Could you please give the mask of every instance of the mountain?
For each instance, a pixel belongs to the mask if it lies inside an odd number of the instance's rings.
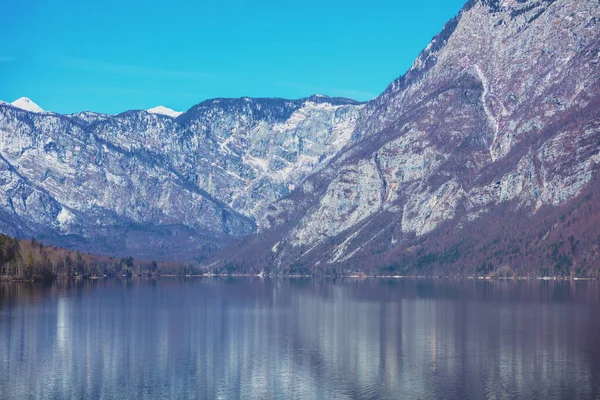
[[[257,222],[261,232],[212,260],[210,265],[258,272],[316,274],[358,271],[389,275],[551,275],[600,276],[600,207],[598,203],[598,165],[600,161],[600,3],[596,0],[472,0],[435,37],[406,74],[393,82],[382,95],[363,106],[348,146],[335,155],[328,164],[302,182],[294,191],[266,208]]]
[[[0,231],[21,237],[34,236],[50,243],[100,253],[162,259],[195,259],[211,270],[285,274],[350,274],[359,271],[382,275],[499,275],[600,277],[600,187],[598,179],[600,149],[600,2],[596,0],[470,0],[421,53],[409,71],[391,83],[381,95],[366,103],[317,95],[300,100],[239,98],[206,100],[177,117],[143,111],[129,111],[113,116],[89,112],[65,115],[27,111],[0,103]]]
[[[323,165],[347,143],[362,104],[351,100],[325,97],[313,97],[299,100],[267,99],[214,99],[199,104],[177,118],[140,111],[130,111],[114,116],[89,112],[66,115],[25,111],[6,104],[0,104],[0,230],[11,235],[37,238],[53,244],[99,253],[162,259],[189,259],[211,253],[237,237],[256,232],[256,215],[263,207],[287,194],[309,174]]]
[[[153,114],[158,114],[167,116],[175,118],[182,114],[183,114],[183,112],[175,111],[169,108],[162,106],[156,106],[158,107],[151,108],[146,111]]]
[[[29,98],[25,97],[21,97],[10,104],[13,106],[23,110],[32,112],[37,113],[42,113],[45,111],[44,110],[31,100]]]

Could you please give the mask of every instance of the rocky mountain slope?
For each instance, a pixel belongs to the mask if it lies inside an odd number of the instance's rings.
[[[256,229],[255,216],[265,205],[287,194],[309,174],[323,165],[348,142],[361,106],[352,100],[316,96],[311,98],[292,101],[277,99],[215,99],[199,104],[177,118],[145,111],[131,111],[114,116],[85,112],[71,115],[31,112],[6,103],[0,105],[0,228],[3,232],[21,237],[34,236],[52,243],[98,252],[161,258],[191,258],[226,243],[230,238],[253,233]]]
[[[227,265],[239,268],[277,272],[308,273],[361,270],[385,274],[540,274],[600,275],[600,230],[598,221],[596,188],[600,150],[600,2],[596,0],[471,0],[430,44],[406,74],[392,83],[382,95],[363,106],[352,136],[352,144],[337,154],[325,168],[307,178],[293,193],[276,202],[260,215],[261,236],[246,240],[242,249],[223,254],[211,266]]]
[[[365,104],[318,95],[302,100],[264,99],[212,99],[199,104],[181,115],[131,110],[115,116],[86,112],[70,115],[28,111],[0,102],[0,230],[14,236],[34,236],[53,243],[104,253],[127,254],[147,258],[190,258],[212,255],[203,266],[216,270],[305,274],[366,272],[389,275],[510,275],[553,275],[600,276],[600,207],[597,176],[600,157],[600,5],[599,0],[470,0],[420,55],[410,70],[391,84],[380,96]]]

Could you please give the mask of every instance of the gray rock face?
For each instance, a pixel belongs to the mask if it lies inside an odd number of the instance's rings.
[[[409,238],[425,237],[449,221],[458,229],[483,218],[492,218],[496,205],[510,202],[533,219],[542,207],[562,207],[592,183],[600,162],[600,56],[600,3],[596,0],[566,1],[503,0],[499,1],[470,1],[431,43],[406,74],[391,84],[383,94],[363,107],[353,134],[353,144],[339,153],[325,169],[309,177],[298,190],[269,207],[264,214],[262,224],[278,234],[265,235],[263,247],[271,251],[270,261],[279,270],[295,265],[330,266],[370,256],[362,253],[373,241],[384,243],[378,251],[391,253]]]
[[[8,233],[20,236],[34,235],[61,244],[73,245],[79,243],[83,248],[112,253],[132,253],[139,256],[178,258],[198,253],[198,246],[252,233],[256,230],[255,217],[265,205],[287,194],[309,174],[323,165],[347,143],[362,105],[350,100],[315,96],[308,99],[292,101],[276,99],[217,99],[201,103],[176,119],[143,111],[131,111],[114,116],[86,112],[70,115],[26,112],[6,104],[0,105],[0,209],[3,215],[1,228]]]

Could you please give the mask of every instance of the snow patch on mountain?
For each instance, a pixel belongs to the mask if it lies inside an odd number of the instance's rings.
[[[11,105],[20,109],[36,113],[42,113],[45,111],[44,110],[31,100],[26,97],[22,97],[12,102]]]
[[[182,112],[176,111],[172,109],[162,106],[156,106],[158,107],[151,108],[147,110],[146,111],[150,113],[155,114],[163,115],[175,118],[184,113]]]

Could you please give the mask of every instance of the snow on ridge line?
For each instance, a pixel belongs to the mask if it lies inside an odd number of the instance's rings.
[[[23,110],[32,112],[37,113],[42,113],[45,111],[44,110],[31,100],[26,97],[22,97],[10,103],[13,106]]]
[[[162,106],[156,106],[158,107],[151,108],[147,110],[146,111],[153,114],[157,114],[164,115],[175,118],[182,114],[183,114],[183,112],[175,111],[169,108]]]

